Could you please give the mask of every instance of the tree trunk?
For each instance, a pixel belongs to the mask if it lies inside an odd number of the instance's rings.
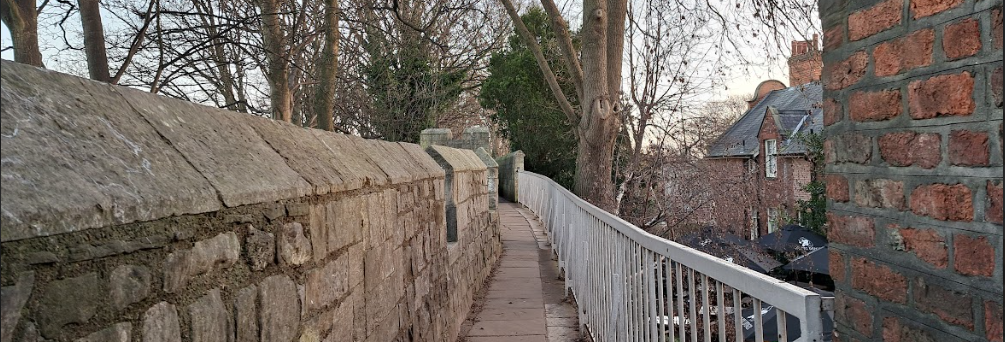
[[[16,62],[40,67],[44,67],[38,44],[37,17],[34,0],[0,0],[0,18],[5,25],[10,29],[14,51],[14,57]]]
[[[627,0],[583,0],[582,51],[581,55],[582,81],[576,90],[581,90],[580,113],[576,113],[559,87],[555,77],[536,40],[527,30],[510,0],[501,0],[522,39],[532,51],[544,76],[561,108],[576,126],[578,149],[573,191],[582,198],[604,210],[613,213],[617,213],[613,182],[613,153],[621,124],[619,95],[621,82]],[[552,29],[558,32],[565,29],[563,20],[551,20]],[[558,15],[557,8],[549,0],[545,0],[545,7],[551,15]],[[575,56],[566,56],[566,60],[575,75]],[[564,54],[574,53],[567,42],[561,42]]]
[[[615,212],[616,207],[612,177],[613,165],[613,153],[620,122],[616,108],[616,93],[620,86],[621,53],[623,46],[623,28],[619,30],[610,29],[609,25],[619,23],[624,26],[624,13],[615,13],[611,16],[610,9],[624,6],[624,0],[611,0],[611,4],[604,0],[586,0],[584,3],[582,63],[583,69],[583,84],[582,115],[578,126],[579,138],[574,190],[577,194],[589,202],[609,212]],[[609,36],[613,33],[621,32],[621,36]],[[613,76],[617,76],[617,82],[608,79]],[[614,73],[609,69],[618,69]]]
[[[334,100],[338,68],[339,36],[338,23],[339,9],[337,0],[325,0],[324,35],[324,45],[319,63],[318,82],[315,93],[314,103],[314,111],[318,121],[318,128],[328,131],[334,131],[333,117],[334,113]]]
[[[270,88],[270,102],[273,119],[292,122],[292,95],[288,80],[289,68],[286,58],[285,47],[285,40],[280,22],[278,0],[260,0],[259,2],[262,13],[262,35],[268,67],[268,72],[267,76]]]
[[[85,52],[90,78],[97,81],[106,82],[110,82],[110,76],[102,22],[100,12],[99,0],[78,0],[79,10],[82,24]]]

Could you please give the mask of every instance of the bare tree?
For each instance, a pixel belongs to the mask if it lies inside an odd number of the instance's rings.
[[[339,10],[337,0],[325,0],[323,29],[324,39],[324,46],[318,64],[318,83],[315,87],[314,108],[314,113],[317,117],[318,128],[330,131],[334,129],[333,125],[335,94],[338,69],[338,59],[339,41],[338,22]]]
[[[581,59],[575,52],[564,20],[553,0],[543,0],[542,5],[548,13],[562,48],[564,59],[568,66],[582,104],[578,111],[566,98],[538,43],[522,22],[511,0],[501,0],[521,37],[531,49],[550,88],[570,122],[576,123],[576,134],[579,139],[574,190],[581,197],[605,210],[615,211],[612,176],[615,141],[621,126],[620,95],[625,23],[627,0],[584,0]]]
[[[0,0],[0,18],[10,31],[12,39],[15,59],[16,62],[40,67],[44,67],[39,47],[37,15],[41,8],[37,10],[35,6],[36,1],[32,0]]]
[[[582,49],[580,54],[575,53],[565,27],[565,22],[553,0],[542,0],[543,6],[551,18],[553,28],[559,32],[564,59],[570,70],[581,102],[580,108],[575,108],[564,98],[555,75],[533,37],[520,21],[518,13],[511,0],[501,0],[522,39],[529,45],[552,92],[571,122],[576,123],[579,144],[574,191],[588,201],[608,211],[616,212],[617,206],[613,189],[613,150],[625,113],[619,102],[627,5],[627,0],[584,0],[582,6]],[[667,17],[687,19],[689,13],[703,14],[720,27],[737,27],[734,31],[721,31],[717,36],[719,49],[730,44],[736,49],[753,40],[774,44],[777,49],[783,48],[782,37],[788,34],[787,30],[797,30],[801,33],[812,27],[814,5],[810,1],[796,0],[781,1],[771,0],[752,0],[747,3],[735,3],[738,9],[747,4],[751,8],[728,12],[709,2],[672,1],[666,13]],[[750,34],[736,34],[741,28],[754,24],[759,30]],[[736,54],[738,61],[750,61],[745,54]],[[769,32],[758,37],[758,32]]]
[[[88,69],[90,78],[97,81],[106,82],[110,82],[111,80],[105,44],[105,35],[100,12],[99,0],[78,0],[79,12],[83,30],[83,37]]]

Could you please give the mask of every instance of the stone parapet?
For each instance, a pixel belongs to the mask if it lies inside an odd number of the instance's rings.
[[[447,246],[445,170],[418,145],[371,140],[297,127],[289,124],[170,99],[3,61],[2,97],[2,238],[0,278],[4,305],[0,340],[165,341],[321,341],[455,340],[473,298],[501,251],[496,217],[489,211],[483,164],[472,151],[465,157],[480,177],[452,185],[451,198],[462,198],[464,226],[460,247]]]

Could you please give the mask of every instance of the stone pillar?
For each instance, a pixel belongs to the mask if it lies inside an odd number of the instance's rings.
[[[824,34],[824,122],[830,274],[835,283],[835,341],[1002,341],[1002,335],[1002,28],[1001,1],[942,1],[930,2],[895,0],[868,1],[820,0],[819,5]]]
[[[489,210],[495,210],[497,206],[499,191],[498,192],[499,184],[499,165],[484,148],[480,147],[474,152],[486,166],[488,170],[487,175],[487,182],[489,198]]]
[[[464,130],[463,137],[464,145],[455,147],[467,149],[476,150],[479,148],[483,148],[487,151],[489,151],[491,147],[491,135],[489,130],[487,127],[477,126],[469,127]]]
[[[420,146],[423,148],[427,148],[430,146],[434,145],[449,146],[446,144],[452,140],[452,133],[450,129],[442,128],[430,128],[423,130],[420,134]]]
[[[514,202],[519,202],[518,194],[519,190],[518,179],[518,172],[524,170],[524,153],[521,151],[515,151],[501,157],[496,160],[499,166],[499,190],[502,196],[507,199]]]

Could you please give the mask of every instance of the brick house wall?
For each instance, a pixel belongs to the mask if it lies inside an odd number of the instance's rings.
[[[789,75],[789,85],[792,86],[802,85],[807,83],[819,81],[820,79],[823,65],[820,52],[818,48],[819,44],[818,36],[813,34],[813,39],[808,41],[792,41],[792,47],[791,58],[788,59]]]
[[[768,226],[770,219],[768,215],[769,209],[778,210],[778,217],[775,222],[779,228],[785,223],[797,221],[798,213],[798,200],[809,200],[809,194],[801,189],[811,180],[812,164],[802,155],[777,155],[777,170],[776,177],[767,177],[765,172],[767,155],[765,140],[776,139],[780,151],[784,138],[769,115],[766,115],[758,134],[758,139],[760,152],[756,158],[758,172],[753,176],[758,190],[757,202],[753,202],[758,218],[758,237],[768,233]]]
[[[949,0],[943,1],[897,0],[873,1],[821,0],[819,4],[824,33],[825,144],[830,250],[830,272],[836,283],[835,341],[1002,341],[1002,1],[985,0]]]

